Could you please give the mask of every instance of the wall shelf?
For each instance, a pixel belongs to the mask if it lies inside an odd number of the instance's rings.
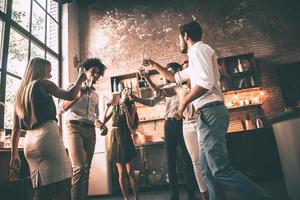
[[[220,81],[221,87],[223,92],[232,91],[248,88],[256,87],[260,85],[260,78],[254,55],[254,53],[247,53],[249,54],[244,54],[227,57],[221,58],[218,59],[219,70],[220,74]]]
[[[139,122],[149,122],[154,121],[163,120],[166,118],[162,117],[157,117],[159,118],[147,119],[139,120]]]
[[[263,104],[251,104],[247,105],[234,107],[229,107],[226,109],[230,110],[241,109],[245,108],[258,107],[262,105]]]

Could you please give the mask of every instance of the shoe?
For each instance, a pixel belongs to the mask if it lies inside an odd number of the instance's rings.
[[[201,192],[201,200],[209,200],[209,193],[207,192]]]

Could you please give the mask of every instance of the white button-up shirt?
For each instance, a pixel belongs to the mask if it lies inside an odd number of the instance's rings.
[[[85,94],[76,101],[69,109],[66,113],[67,113],[66,117],[67,121],[72,120],[78,120],[86,122],[94,125],[94,121],[99,118],[99,110],[98,106],[99,102],[99,95],[93,90],[92,89],[89,95]],[[65,111],[63,107],[63,101],[62,99],[59,103],[58,110],[59,114],[61,114]],[[74,85],[72,84],[67,88],[70,88]]]
[[[208,90],[204,95],[200,97],[193,101],[193,105],[194,105],[196,110],[197,110],[206,104],[211,102],[218,101],[224,101],[224,97],[220,85],[220,75],[218,69],[217,61],[217,57],[215,51],[209,46],[200,41],[195,43],[188,52],[189,62],[189,66],[185,69],[176,73],[175,75],[175,79],[177,83],[181,83],[186,81],[190,79],[192,89],[196,85],[200,86]]]

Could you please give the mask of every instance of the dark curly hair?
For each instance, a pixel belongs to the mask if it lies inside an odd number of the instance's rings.
[[[182,69],[182,67],[179,63],[175,62],[170,62],[172,63],[168,63],[166,66],[167,70],[169,68],[171,68],[175,71],[181,71]]]
[[[85,70],[89,70],[90,68],[95,67],[99,69],[99,72],[101,76],[103,76],[105,71],[107,68],[101,61],[99,58],[90,58],[86,60],[81,64],[81,67],[85,68]]]

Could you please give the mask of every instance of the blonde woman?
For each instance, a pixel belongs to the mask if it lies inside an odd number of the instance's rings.
[[[76,97],[80,89],[82,82],[86,80],[86,75],[83,73],[80,74],[75,84],[71,89],[67,91],[60,88],[50,81],[51,75],[51,65],[49,61],[42,58],[34,58],[29,61],[26,67],[24,75],[16,95],[15,99],[14,120],[12,136],[12,147],[10,167],[15,170],[19,170],[21,165],[18,153],[18,148],[19,134],[21,129],[26,131],[24,151],[25,157],[29,165],[33,188],[35,189],[35,200],[69,200],[71,196],[70,194],[71,184],[70,180],[72,173],[71,163],[66,153],[65,148],[61,139],[61,135],[60,129],[57,124],[56,113],[56,108],[52,96],[63,99],[72,100]]]

